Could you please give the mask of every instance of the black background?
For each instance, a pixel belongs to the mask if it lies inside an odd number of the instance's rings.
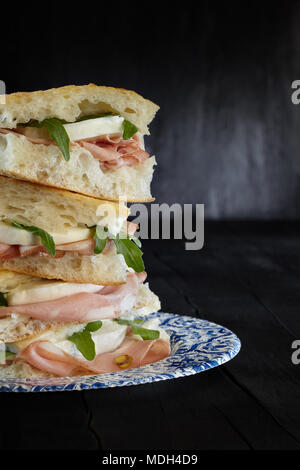
[[[159,104],[161,109],[151,128],[153,138],[147,140],[148,148],[156,154],[159,165],[153,183],[153,190],[158,202],[204,203],[206,219],[243,218],[265,219],[300,218],[300,178],[296,168],[300,166],[299,144],[300,108],[291,103],[291,82],[300,77],[299,55],[300,51],[300,10],[298,2],[188,2],[175,2],[115,4],[103,2],[91,4],[79,3],[68,9],[63,8],[64,3],[28,4],[9,9],[7,15],[3,14],[1,24],[2,37],[7,37],[1,52],[1,79],[6,81],[8,92],[42,89],[70,84],[85,84],[90,82],[132,89]]]
[[[1,79],[6,81],[8,91],[43,89],[70,83],[81,84],[91,82],[133,89],[161,105],[161,110],[151,128],[153,133],[147,144],[157,156],[159,165],[153,183],[153,192],[159,202],[205,203],[206,219],[220,219],[206,224],[204,249],[198,252],[186,252],[182,241],[145,240],[143,244],[151,288],[161,296],[163,310],[207,319],[224,325],[235,331],[242,340],[242,349],[238,357],[224,366],[187,378],[128,388],[68,393],[34,394],[1,394],[0,448],[12,449],[300,449],[299,368],[291,363],[292,341],[300,337],[299,315],[300,233],[299,222],[270,222],[270,219],[298,219],[300,214],[299,192],[299,124],[300,108],[291,103],[291,81],[300,78],[300,8],[298,2],[197,2],[180,2],[108,4],[75,3],[66,11],[62,4],[9,5],[2,17]],[[231,222],[223,219],[256,219],[255,223]]]

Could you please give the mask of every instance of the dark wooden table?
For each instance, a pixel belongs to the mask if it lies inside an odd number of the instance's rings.
[[[245,223],[221,222],[205,224],[205,248],[199,252],[185,251],[183,241],[144,241],[145,259],[151,286],[161,297],[163,310],[180,314],[187,314],[220,323],[236,332],[242,342],[242,350],[236,358],[225,365],[198,375],[171,381],[122,388],[90,391],[35,394],[0,394],[1,406],[0,449],[198,449],[300,449],[300,366],[293,365],[291,359],[293,340],[300,339],[300,223]]]

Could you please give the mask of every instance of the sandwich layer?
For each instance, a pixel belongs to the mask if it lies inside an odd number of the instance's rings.
[[[51,118],[55,117],[69,122],[73,122],[77,119],[86,116],[110,112],[119,114],[137,126],[143,134],[148,134],[148,126],[154,117],[159,108],[158,106],[134,92],[127,90],[89,84],[90,85],[78,86],[73,85],[41,91],[14,93],[5,96],[5,104],[0,104],[0,127],[14,129],[19,123],[26,123],[31,120],[41,121],[47,118]]]
[[[145,277],[137,274],[129,274],[126,284],[116,288],[99,286],[100,292],[85,294],[86,309],[82,318],[77,316],[80,300],[77,294],[62,298],[62,316],[67,315],[68,321],[51,321],[59,315],[57,300],[22,305],[18,303],[23,299],[41,299],[45,292],[37,292],[36,281],[30,277],[9,272],[0,271],[1,290],[7,290],[6,299],[17,304],[1,308],[0,331],[0,341],[5,343],[6,355],[6,362],[0,366],[0,378],[27,378],[86,375],[114,372],[149,364],[167,357],[170,352],[169,336],[160,328],[158,319],[152,319],[143,323],[135,320],[160,308],[159,299],[150,290],[147,284],[142,283]],[[49,289],[47,281],[41,280],[41,286],[46,287],[46,295],[58,296],[57,291],[65,292],[68,287],[67,283],[54,282],[55,289]],[[97,294],[103,306],[96,312],[94,306],[90,311],[89,296],[94,299]],[[74,309],[68,313],[68,305],[66,298],[73,302]],[[33,318],[38,312],[44,317],[43,321]],[[79,288],[89,291],[91,286],[87,285]],[[109,304],[115,308],[108,309]],[[94,347],[94,353],[89,357]],[[86,338],[86,331],[90,332]],[[71,292],[74,287],[70,285]]]
[[[118,287],[106,287],[86,284],[73,284],[56,281],[48,281],[6,271],[0,271],[0,292],[5,293],[8,305],[0,307],[0,341],[9,343],[22,340],[28,337],[32,337],[44,331],[55,331],[65,325],[82,324],[88,321],[95,321],[101,319],[122,317],[128,319],[144,316],[160,308],[159,298],[149,290],[148,284],[143,284],[145,275],[129,274],[126,283]]]
[[[129,211],[123,203],[118,204],[72,193],[0,176],[0,263],[3,268],[17,272],[39,277],[51,279],[61,279],[68,282],[90,283],[104,285],[119,284],[125,282],[127,267],[123,255],[117,254],[115,244],[109,239],[101,253],[95,254],[96,243],[95,236],[95,226],[108,229],[110,238],[114,237],[121,232],[126,232],[133,235],[137,226],[126,221]],[[47,232],[43,239],[40,230]],[[49,235],[53,238],[52,242]]]
[[[115,322],[111,320],[104,320],[101,327],[91,334],[95,349],[94,359],[87,360],[83,354],[73,342],[69,339],[71,335],[81,333],[86,325],[66,325],[30,338],[7,345],[7,350],[17,353],[14,359],[8,361],[6,365],[0,367],[0,377],[14,377],[21,378],[53,376],[67,376],[86,375],[116,372],[156,362],[167,357],[170,353],[170,343],[168,334],[160,328],[158,319],[154,318],[143,323],[143,332],[149,330],[150,334],[156,333],[156,339],[148,340],[137,334],[133,334],[130,327]],[[27,364],[28,368],[22,364]]]
[[[4,134],[0,132],[0,173],[9,176],[57,188],[61,188],[96,198],[114,201],[118,201],[122,198],[131,202],[140,201],[152,201],[150,186],[153,174],[153,168],[155,164],[155,158],[151,157],[142,162],[131,165],[125,165],[108,169],[102,168],[98,159],[94,157],[89,149],[76,144],[70,146],[70,161],[65,161],[58,146],[54,145],[43,145],[30,142],[26,137],[12,133]]]

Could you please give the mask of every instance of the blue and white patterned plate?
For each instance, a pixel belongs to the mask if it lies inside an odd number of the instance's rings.
[[[207,321],[185,316],[166,313],[154,313],[147,318],[154,316],[160,318],[161,326],[171,335],[171,354],[168,358],[153,364],[126,371],[89,376],[40,379],[12,379],[0,380],[0,391],[13,392],[35,392],[80,390],[135,385],[187,376],[216,367],[232,359],[240,350],[240,341],[234,333],[224,327]]]

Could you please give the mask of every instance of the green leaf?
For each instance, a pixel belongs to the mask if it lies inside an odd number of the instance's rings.
[[[10,351],[5,351],[5,355],[6,359],[11,359],[15,357],[16,355],[17,354]]]
[[[7,307],[8,305],[7,298],[6,300],[5,293],[0,292],[0,307]]]
[[[38,127],[46,127],[48,130],[50,136],[56,143],[60,149],[62,153],[65,160],[68,161],[70,160],[70,140],[68,135],[63,125],[62,121],[56,118],[49,118],[42,121]]]
[[[135,236],[131,236],[130,240],[131,239],[140,249],[142,246],[141,241],[136,237]]]
[[[91,335],[91,331],[92,332],[96,331],[102,327],[102,321],[95,321],[87,324],[83,331],[74,333],[72,336],[68,337],[68,340],[74,343],[83,356],[88,360],[92,360],[96,357],[95,345]]]
[[[79,122],[91,119],[99,118],[104,117],[111,116],[114,114],[109,112],[107,113],[102,113],[94,115],[84,116],[76,120],[76,122]]]
[[[125,119],[123,122],[123,139],[126,140],[130,139],[137,131],[138,133],[138,128],[133,124],[129,121]]]
[[[72,342],[76,345],[77,348],[85,358],[85,359],[90,360],[90,361],[94,359],[96,355],[95,349],[95,345],[92,339],[91,335],[89,331],[83,330],[83,331],[79,333],[75,333],[70,337],[67,339]]]
[[[158,330],[154,330],[141,327],[136,325],[137,320],[133,320],[116,319],[117,323],[121,325],[126,325],[130,326],[133,334],[136,334],[141,336],[143,340],[152,340],[157,339],[160,337],[160,333]],[[144,320],[138,320],[138,322],[142,321]]]
[[[94,249],[94,253],[96,254],[100,254],[104,249],[106,245],[108,238],[108,230],[99,226],[98,225],[95,229],[95,231],[93,239],[94,239],[96,243]]]
[[[67,123],[67,121],[61,119],[55,118],[48,118],[40,122],[32,120],[25,124],[21,124],[18,126],[25,127],[34,127],[41,128],[46,127],[48,131],[50,136],[56,143],[60,149],[66,161],[69,161],[70,157],[70,140],[68,135],[63,125]]]
[[[44,127],[44,121],[30,120],[29,122],[25,123],[20,123],[19,122],[18,127],[35,127],[39,128]],[[51,118],[57,120],[62,124],[68,124],[68,122],[62,119],[56,118]],[[50,119],[49,117],[48,119]]]
[[[96,331],[102,327],[102,321],[95,321],[88,323],[85,328],[87,331],[92,332]]]
[[[42,229],[39,228],[34,226],[26,226],[15,221],[12,221],[12,225],[20,229],[25,230],[34,234],[34,235],[39,236],[42,244],[46,249],[48,253],[52,256],[55,256],[56,253],[55,244],[53,237],[47,232]]]
[[[145,321],[142,319],[136,319],[132,320],[120,319],[121,318],[114,320],[116,321],[121,325],[128,325],[135,324],[139,324]]]
[[[135,271],[139,273],[145,270],[144,264],[142,258],[142,251],[138,248],[136,244],[128,238],[124,239],[119,237],[119,233],[115,239],[113,240],[116,246],[117,252],[118,254],[122,254],[128,267],[131,267]]]

